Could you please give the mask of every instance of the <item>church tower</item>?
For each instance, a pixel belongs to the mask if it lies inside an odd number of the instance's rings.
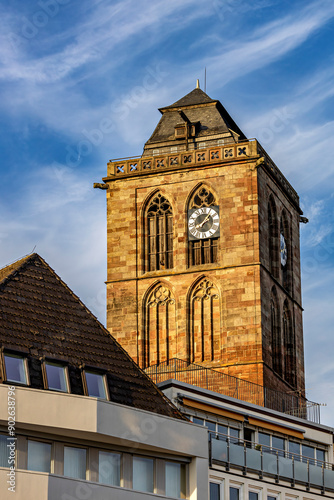
[[[108,265],[107,288],[107,328],[142,368],[162,364],[167,365],[174,357],[190,364],[199,364],[280,391],[305,394],[302,320],[299,227],[302,214],[297,193],[257,141],[247,139],[220,102],[212,99],[198,87],[173,104],[160,109],[161,119],[145,146],[142,156],[109,162],[107,175],[97,187],[106,189],[107,199]]]

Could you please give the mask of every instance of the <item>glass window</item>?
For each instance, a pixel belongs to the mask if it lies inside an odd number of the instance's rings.
[[[69,447],[65,446],[64,449],[64,475],[73,478],[82,479],[86,479],[86,449],[80,448]]]
[[[0,467],[7,467],[9,466],[8,461],[8,452],[9,448],[7,448],[7,436],[3,434],[0,434]]]
[[[205,425],[209,430],[211,433],[215,433],[216,431],[216,423],[211,421],[207,421],[206,420]]]
[[[249,491],[249,500],[258,500],[259,494],[257,492]]]
[[[17,355],[11,355],[7,354],[4,356],[5,360],[6,376],[7,381],[20,383],[27,384],[27,379],[25,365],[25,358],[21,356]]]
[[[210,483],[210,500],[220,500],[220,485],[217,483]]]
[[[272,496],[268,495],[267,498],[267,500],[277,500],[277,497]]]
[[[154,460],[140,457],[133,457],[133,489],[135,490],[147,492],[154,492]]]
[[[45,366],[47,378],[48,388],[52,390],[60,391],[64,392],[68,392],[67,379],[66,381],[65,367],[59,364],[46,362]]]
[[[107,399],[106,396],[106,391],[104,381],[104,376],[93,372],[85,371],[86,380],[88,393],[89,396],[96,397],[102,399]]]
[[[121,454],[99,451],[99,482],[110,485],[116,486],[120,486],[120,478],[121,458]]]
[[[204,425],[204,419],[196,417],[193,417],[193,423],[199,424],[200,425]]]
[[[230,496],[230,500],[239,500],[239,489],[237,488],[231,487],[229,488]]]
[[[321,461],[316,463],[318,464],[316,465],[322,466],[322,462],[326,461],[325,460],[325,452],[324,450],[316,449],[316,455],[317,461]]]
[[[283,451],[278,451],[278,453],[280,456],[284,456],[285,444],[285,440],[282,438],[274,436],[272,436],[272,447],[276,450],[274,450],[276,454],[277,450],[281,450]]]
[[[222,434],[227,435],[228,433],[228,427],[220,424],[218,424],[218,432]],[[215,484],[217,483],[213,483],[211,484]]]
[[[186,498],[185,483],[185,466],[182,464],[165,461],[165,473],[166,495],[167,497],[178,498]]]
[[[292,458],[293,455],[295,460],[300,460],[300,444],[295,442],[289,441],[289,450],[290,454],[289,458]]]
[[[230,442],[233,443],[238,443],[239,439],[239,429],[229,427]]]
[[[314,459],[314,448],[310,446],[302,444],[302,460],[303,462],[307,462],[308,459]],[[309,462],[312,463],[315,461],[313,460]]]
[[[50,472],[51,466],[51,444],[30,440],[28,440],[28,460],[27,469],[33,471]]]
[[[258,435],[259,444],[261,444],[261,445],[269,448],[270,446],[270,435],[265,433],[259,432]]]

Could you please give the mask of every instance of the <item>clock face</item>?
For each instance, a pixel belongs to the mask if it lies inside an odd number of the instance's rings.
[[[188,221],[189,239],[194,240],[205,239],[218,237],[220,232],[219,227],[219,206],[212,206],[210,207],[204,207],[196,209],[189,210],[188,215]]]
[[[283,267],[286,266],[287,262],[287,247],[285,239],[283,234],[281,232],[280,237],[280,248],[281,260],[281,264]]]

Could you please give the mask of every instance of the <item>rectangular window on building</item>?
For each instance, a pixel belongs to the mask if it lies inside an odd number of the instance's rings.
[[[66,368],[62,365],[57,363],[49,362],[45,362],[45,368],[46,372],[48,389],[58,391],[64,392],[68,392],[68,386],[66,372]]]
[[[133,489],[136,490],[146,492],[154,492],[154,461],[155,460],[141,457],[133,457]]]
[[[284,456],[285,444],[285,440],[282,438],[276,436],[272,436],[272,448],[274,449],[275,455],[277,452],[279,456]]]
[[[207,421],[207,419],[205,422],[205,426],[209,429],[210,433],[211,434],[215,434],[216,432],[216,423],[211,421]]]
[[[99,451],[99,482],[102,483],[115,486],[120,486],[121,472],[121,454]]]
[[[168,497],[180,499],[186,498],[186,482],[185,465],[177,463],[165,461],[165,473],[166,495]]]
[[[192,419],[193,423],[195,423],[199,425],[204,425],[204,419],[196,417],[192,417],[194,418]]]
[[[277,500],[277,497],[272,496],[268,495],[267,498],[267,500]]]
[[[257,492],[249,491],[249,500],[259,500],[259,493]]]
[[[230,442],[232,443],[236,443],[236,445],[239,441],[239,429],[234,428],[230,427],[229,430]]]
[[[309,463],[314,464],[314,455],[315,451],[313,447],[306,445],[303,444],[302,447],[302,461],[306,463],[309,461]]]
[[[210,493],[209,500],[220,500],[220,484],[210,482]]]
[[[7,448],[8,441],[7,440],[7,435],[1,434],[0,435],[0,467],[7,467],[9,466],[8,461],[8,452],[9,448]]]
[[[220,436],[220,440],[221,439],[226,437],[227,439],[228,431],[228,427],[224,425],[218,424],[218,433],[223,435],[224,436]],[[213,484],[215,484],[214,482]]]
[[[324,450],[316,449],[316,454],[317,464],[318,466],[322,466],[324,464],[322,464],[325,460],[325,452]]]
[[[300,460],[300,444],[296,442],[290,441],[289,442],[289,458],[295,457],[293,458],[296,460]]]
[[[70,447],[64,446],[64,475],[72,478],[81,479],[86,479],[86,449],[80,448]]]
[[[231,487],[230,486],[229,491],[230,499],[228,500],[241,500],[240,497],[240,490],[239,488]]]
[[[85,375],[88,395],[92,397],[96,397],[102,399],[107,399],[106,389],[105,382],[105,377],[104,375],[85,370]]]
[[[28,440],[28,452],[27,469],[33,471],[46,472],[50,473],[51,469],[51,444],[32,440]]]
[[[23,384],[27,386],[27,379],[26,360],[23,356],[11,354],[5,354],[4,357],[5,362],[6,380],[9,382],[14,382]]]

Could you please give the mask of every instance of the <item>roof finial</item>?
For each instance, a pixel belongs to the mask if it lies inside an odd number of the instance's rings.
[[[199,78],[198,80],[197,78],[196,88],[200,88]]]

